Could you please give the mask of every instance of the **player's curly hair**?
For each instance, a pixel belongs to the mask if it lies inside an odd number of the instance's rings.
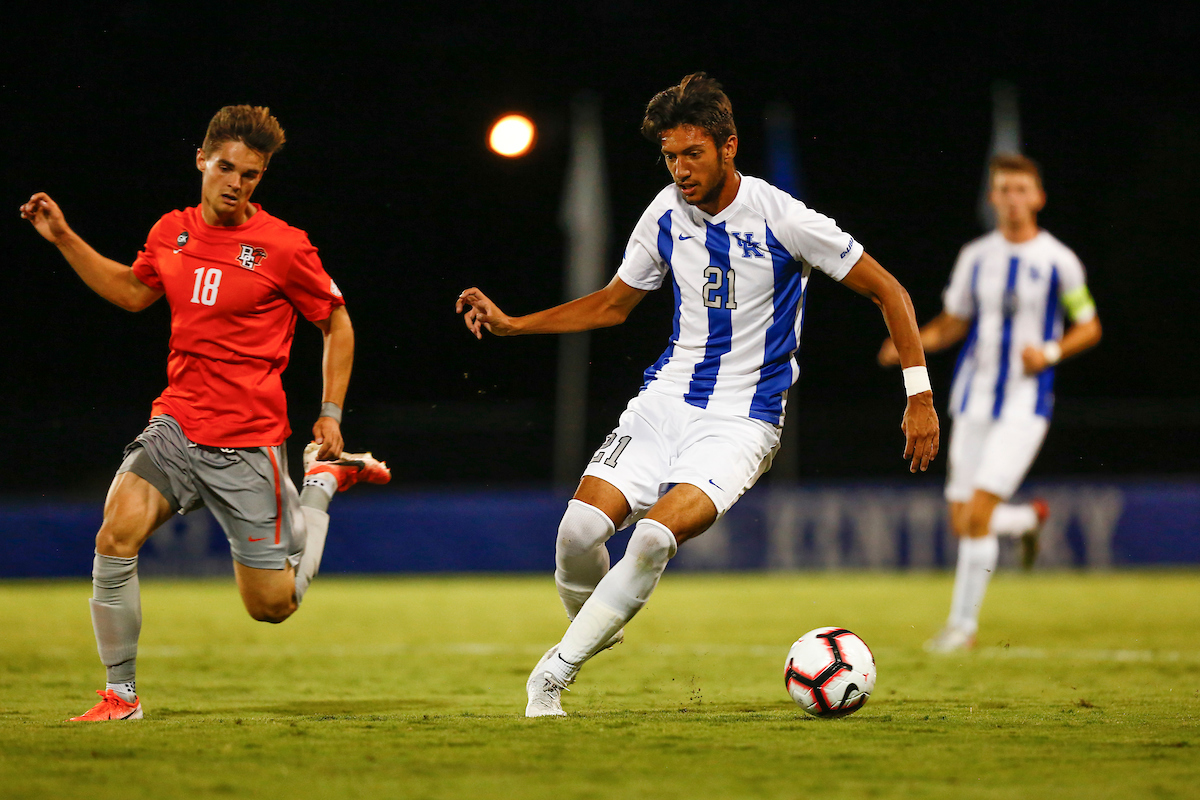
[[[239,141],[264,156],[267,162],[286,142],[284,131],[276,118],[270,115],[269,107],[235,105],[222,107],[210,121],[202,147],[205,157],[210,156],[222,144],[229,141]]]
[[[664,132],[683,125],[692,125],[702,129],[711,136],[718,147],[737,134],[731,104],[720,83],[700,71],[684,77],[679,84],[656,94],[648,103],[641,128],[642,134],[650,141],[658,145]]]

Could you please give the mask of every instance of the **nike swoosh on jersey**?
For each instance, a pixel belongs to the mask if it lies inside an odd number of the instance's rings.
[[[178,248],[180,249],[173,249],[173,253],[177,254],[181,252],[182,248]]]
[[[692,238],[694,238],[694,235],[688,235],[686,236],[682,234],[679,234],[678,237],[679,240],[682,241]]]
[[[264,540],[268,537],[253,538],[255,537],[248,537],[248,541],[251,542],[259,542]]]
[[[711,479],[709,479],[709,483],[716,487],[717,488],[723,491],[723,487],[721,487],[717,484]]]

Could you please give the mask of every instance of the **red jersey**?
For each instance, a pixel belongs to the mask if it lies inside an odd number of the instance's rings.
[[[281,376],[287,366],[298,311],[309,321],[327,319],[336,307],[344,304],[341,293],[323,267],[305,232],[290,226],[254,205],[257,210],[244,224],[230,228],[206,224],[198,207],[167,213],[153,227],[133,266],[134,275],[146,286],[164,292],[171,309],[172,326],[168,362],[168,387],[153,403],[151,416],[166,413],[174,417],[190,440],[213,447],[254,447],[280,445],[290,433]]]

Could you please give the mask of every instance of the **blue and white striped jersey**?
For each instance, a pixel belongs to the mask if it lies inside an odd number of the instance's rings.
[[[1054,368],[1048,368],[1038,375],[1025,374],[1021,353],[1029,344],[1038,347],[1062,336],[1064,308],[1076,323],[1095,317],[1095,308],[1088,293],[1084,269],[1076,254],[1044,229],[1031,240],[1018,244],[1010,242],[996,230],[967,244],[962,248],[944,295],[944,310],[953,316],[974,321],[958,358],[950,399],[951,414],[973,419],[1027,419],[1035,415],[1048,418],[1052,412]]]
[[[715,217],[685,203],[674,185],[666,187],[646,209],[629,240],[618,275],[627,285],[644,290],[658,289],[670,275],[675,299],[673,330],[667,350],[646,372],[642,390],[680,398],[692,405],[725,414],[747,417],[782,425],[786,392],[800,374],[793,356],[800,342],[807,282],[813,266],[840,281],[861,257],[864,248],[831,220],[760,179],[742,175],[737,197]]]

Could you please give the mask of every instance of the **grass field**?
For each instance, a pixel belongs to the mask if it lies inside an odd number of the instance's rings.
[[[951,657],[926,655],[920,645],[942,621],[950,597],[950,575],[815,574],[710,576],[667,575],[650,605],[628,629],[627,643],[591,661],[564,703],[568,719],[524,720],[524,680],[540,653],[560,636],[565,624],[550,577],[320,578],[300,613],[280,627],[250,621],[230,581],[146,581],[139,684],[147,719],[137,722],[81,726],[61,721],[88,708],[103,679],[92,641],[85,582],[0,582],[0,796],[109,798],[224,796],[366,798],[689,798],[822,797],[1069,798],[1198,797],[1200,787],[1200,573],[1160,572],[1002,574],[992,583],[977,651]],[[872,645],[880,672],[875,695],[859,714],[833,722],[809,719],[793,704],[783,688],[782,665],[790,641],[815,626],[848,626]]]

